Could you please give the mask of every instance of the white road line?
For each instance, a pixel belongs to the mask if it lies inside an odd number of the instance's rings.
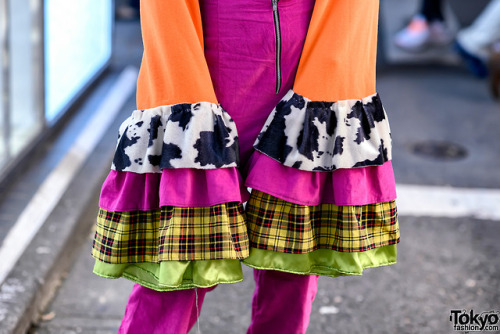
[[[89,155],[94,149],[135,88],[138,73],[136,68],[130,66],[123,70],[118,79],[99,107],[95,114],[82,131],[71,148],[53,171],[48,176],[37,191],[5,238],[0,250],[0,283],[4,281],[6,277],[44,222],[57,204],[73,178]]]
[[[461,188],[430,186],[422,186],[398,184],[397,189],[398,197],[397,201],[398,211],[400,215],[423,216],[452,217],[472,217],[480,219],[493,220],[500,220],[500,190],[495,189]]]

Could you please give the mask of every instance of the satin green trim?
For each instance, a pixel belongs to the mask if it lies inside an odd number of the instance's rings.
[[[333,277],[353,275],[362,275],[363,269],[394,264],[396,263],[397,253],[397,244],[393,244],[372,249],[367,251],[359,252],[343,252],[321,249],[309,253],[299,254],[293,254],[277,252],[266,250],[251,248],[249,257],[242,261],[247,266],[258,269],[275,270],[297,274],[310,275],[319,275]]]
[[[157,291],[170,291],[197,288],[207,288],[219,284],[242,282],[243,278],[240,260],[236,259],[211,260],[203,261],[165,261],[158,263],[145,263],[109,264],[96,259],[93,272],[102,277],[115,279],[121,277],[123,277],[141,285]]]

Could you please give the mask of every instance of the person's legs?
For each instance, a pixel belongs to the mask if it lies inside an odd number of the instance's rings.
[[[492,94],[494,98],[500,100],[500,41],[492,45],[492,54],[490,58],[490,89]]]
[[[206,293],[214,289],[215,287],[164,292],[160,292],[135,284],[129,298],[123,319],[118,334],[125,334],[146,333],[179,334],[189,333],[188,332],[196,322],[198,316]]]
[[[421,11],[413,17],[409,24],[395,35],[394,40],[395,45],[407,51],[420,51],[425,49],[428,47],[448,45],[452,40],[453,36],[446,24],[445,21],[442,10],[442,0],[423,0]]]
[[[423,0],[422,3],[422,8],[420,13],[426,18],[428,22],[439,21],[444,21],[444,17],[442,11],[442,0]]]
[[[488,5],[474,22],[472,25],[464,29],[460,30],[457,36],[457,41],[463,49],[469,53],[479,58],[485,62],[489,56],[490,51],[489,48],[494,43],[500,40],[500,0],[494,0],[488,4]]]
[[[299,275],[269,270],[262,270],[254,269],[254,277],[256,285],[252,302],[252,321],[248,329],[247,334],[304,334],[308,326],[312,304],[317,291],[317,286],[318,276],[314,275]]]
[[[140,0],[130,0],[130,6],[139,12],[140,8]]]

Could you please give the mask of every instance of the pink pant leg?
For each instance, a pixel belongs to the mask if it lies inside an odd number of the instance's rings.
[[[256,285],[253,297],[252,306],[252,322],[246,334],[304,334],[308,327],[312,304],[317,291],[317,286],[318,276],[314,275],[299,275],[269,270],[260,270],[254,269],[254,277]]]
[[[196,306],[196,293],[194,289],[164,292],[160,292],[146,288],[136,283],[129,298],[123,319],[118,334],[125,334],[157,333],[168,334],[185,334],[191,329],[196,322],[199,313]],[[206,293],[216,287],[210,288],[197,288],[198,302],[198,308],[200,311]]]

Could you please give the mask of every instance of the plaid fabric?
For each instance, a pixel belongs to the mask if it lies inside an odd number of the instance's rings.
[[[222,204],[209,207],[198,207],[190,208],[167,206],[151,211],[113,212],[100,209],[97,220],[97,227],[94,239],[92,255],[103,262],[110,263],[158,262],[168,260],[202,260],[225,259],[242,259],[248,257],[249,251],[249,246],[243,206],[235,202]]]
[[[364,251],[386,245],[398,243],[400,235],[395,201],[359,206],[338,206],[331,204],[323,204],[316,206],[309,206],[294,204],[272,196],[259,191],[253,190],[247,206],[247,221],[249,238],[251,247],[287,253],[307,253],[319,249],[328,249],[345,252],[355,252]]]

